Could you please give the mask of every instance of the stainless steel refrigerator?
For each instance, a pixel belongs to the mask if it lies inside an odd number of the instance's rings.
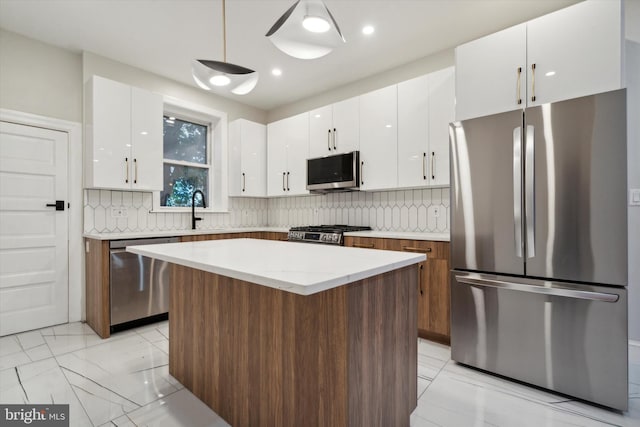
[[[627,272],[627,177],[626,90],[620,90],[450,124],[451,154],[451,357],[459,362],[521,381],[617,409],[627,410],[628,401]]]

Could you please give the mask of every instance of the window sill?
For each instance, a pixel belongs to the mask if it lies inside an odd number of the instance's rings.
[[[179,207],[174,208],[155,208],[148,211],[151,213],[191,213],[191,208]],[[229,210],[222,209],[216,208],[202,208],[196,207],[195,213],[229,213]]]

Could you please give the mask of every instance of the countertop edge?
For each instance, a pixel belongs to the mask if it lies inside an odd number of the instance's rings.
[[[309,285],[303,285],[257,274],[204,263],[184,258],[156,252],[149,250],[149,246],[130,246],[125,249],[129,252],[204,271],[229,277],[284,291],[306,296],[328,290],[374,276],[422,262],[427,258],[425,254],[412,253],[407,255],[405,259],[396,261],[343,276],[322,281]],[[350,248],[349,250],[366,251],[368,249]],[[185,242],[179,244],[189,244],[193,242]]]

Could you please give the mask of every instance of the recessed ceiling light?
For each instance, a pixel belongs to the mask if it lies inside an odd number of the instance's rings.
[[[362,33],[366,35],[370,35],[374,33],[375,30],[373,26],[369,25],[367,25],[362,28]]]
[[[553,76],[557,73],[554,71],[550,71],[545,74],[545,76],[551,77],[549,76]]]
[[[272,74],[275,76],[281,76],[282,74],[282,70],[278,68],[274,68],[273,70],[272,68]]]

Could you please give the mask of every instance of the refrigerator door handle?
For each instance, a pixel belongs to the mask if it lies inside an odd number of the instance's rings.
[[[547,287],[524,284],[484,278],[476,278],[465,276],[460,276],[456,275],[456,281],[467,285],[496,288],[533,293],[587,300],[612,303],[618,301],[619,296],[615,294],[587,291]]]
[[[516,255],[519,259],[523,257],[522,230],[522,148],[521,127],[516,127],[513,131],[513,195],[514,229],[515,249]]]
[[[535,169],[534,143],[535,141],[534,126],[526,125],[525,144],[525,206],[526,236],[527,258],[535,258],[535,201],[535,187],[534,183]]]

